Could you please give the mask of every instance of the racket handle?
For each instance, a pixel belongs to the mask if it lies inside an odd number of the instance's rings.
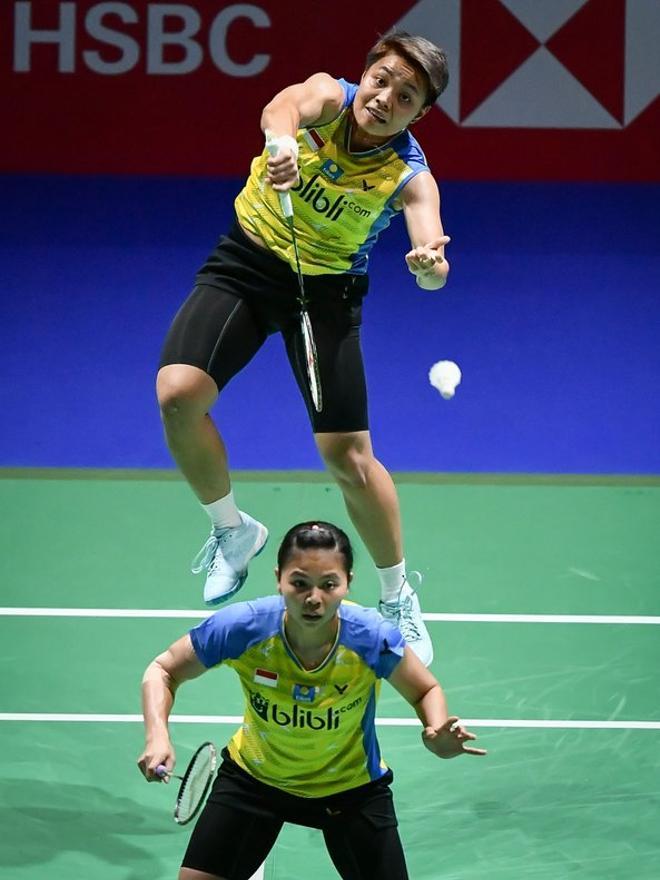
[[[162,765],[158,765],[154,772],[158,777],[162,779],[168,778],[173,778],[181,780],[184,778],[179,775],[175,774],[171,771],[169,771],[165,765],[161,764]]]
[[[284,216],[288,221],[291,221],[293,217],[293,209],[291,197],[289,192],[279,192],[278,194],[281,208]],[[279,151],[279,145],[270,132],[266,132],[266,147],[270,155],[275,158]]]
[[[282,211],[286,220],[291,221],[293,217],[293,209],[291,197],[288,192],[279,192],[278,194]]]

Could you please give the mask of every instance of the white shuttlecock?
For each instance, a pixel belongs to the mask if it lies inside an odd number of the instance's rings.
[[[432,386],[436,388],[444,399],[450,399],[454,396],[456,387],[460,382],[462,377],[461,370],[455,362],[447,360],[436,362],[429,371],[429,380]]]

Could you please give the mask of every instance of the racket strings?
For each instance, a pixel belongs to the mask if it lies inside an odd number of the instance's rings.
[[[216,753],[214,748],[209,745],[198,752],[189,766],[181,786],[178,798],[175,818],[179,823],[184,824],[194,816],[200,807],[209,787],[216,764]]]

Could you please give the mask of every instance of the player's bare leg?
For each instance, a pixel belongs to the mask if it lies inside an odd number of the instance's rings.
[[[213,379],[202,370],[190,365],[169,365],[160,369],[157,379],[157,395],[168,446],[173,457],[184,476],[202,504],[208,504],[226,495],[231,490],[226,451],[222,439],[208,413],[218,397],[217,387]]]
[[[433,651],[431,640],[422,618],[417,595],[407,581],[403,551],[399,504],[396,489],[389,473],[374,456],[369,431],[344,433],[316,433],[315,438],[320,453],[342,492],[348,513],[377,567],[381,583],[380,612],[398,625],[407,641],[427,666],[432,661]]]
[[[347,433],[319,433],[315,435],[317,446],[329,470],[341,489],[350,516],[378,569],[389,567],[401,562],[403,554],[398,496],[392,478],[382,464],[374,456],[368,431]]]
[[[211,518],[212,532],[193,563],[193,572],[207,570],[203,600],[211,606],[227,600],[239,590],[247,577],[247,566],[251,558],[262,550],[268,537],[266,527],[238,509],[233,499],[224,443],[209,414],[210,409],[218,395],[217,385],[209,375],[194,366],[177,364],[161,367],[157,380],[157,393],[168,446],[176,463]]]

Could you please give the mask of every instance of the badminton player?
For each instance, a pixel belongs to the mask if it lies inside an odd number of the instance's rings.
[[[343,494],[348,513],[377,567],[381,590],[379,611],[394,622],[426,666],[434,654],[416,594],[407,580],[397,494],[389,473],[374,455],[369,429],[365,376],[360,345],[361,304],[368,287],[368,257],[378,237],[397,213],[403,213],[412,248],[402,256],[420,288],[431,291],[444,286],[448,271],[438,189],[421,149],[408,128],[427,113],[448,82],[445,53],[424,38],[398,33],[384,37],[371,49],[359,85],[319,73],[278,93],[262,112],[261,128],[276,140],[280,151],[273,157],[266,151],[253,160],[248,181],[235,202],[235,222],[197,274],[195,288],[174,319],[164,344],[157,382],[157,393],[170,452],[211,519],[211,535],[193,563],[193,571],[206,570],[204,600],[214,606],[234,595],[246,579],[249,560],[266,544],[267,527],[238,508],[231,487],[225,445],[208,413],[228,381],[247,364],[272,332],[282,334],[290,364],[306,405],[319,452]],[[317,413],[310,398],[299,324],[298,287],[291,233],[281,213],[278,194],[289,191],[292,197],[299,254],[319,362],[324,407]],[[404,343],[392,329],[392,355],[398,357]]]
[[[381,756],[374,725],[375,707],[381,679],[386,678],[412,706],[421,721],[423,745],[440,758],[486,754],[470,744],[476,737],[448,715],[443,690],[406,644],[399,630],[373,610],[346,601],[354,556],[346,534],[328,522],[296,524],[284,537],[277,558],[278,595],[237,604],[216,612],[161,654],[147,668],[143,682],[143,707],[147,744],[137,763],[148,781],[160,780],[155,769],[162,764],[172,771],[176,755],[168,733],[168,719],[178,686],[223,663],[237,671],[245,696],[244,721],[223,751],[223,762],[190,839],[178,880],[247,880],[265,860],[285,821],[321,830],[337,873],[346,880],[404,880],[408,877],[390,787],[393,775]]]

